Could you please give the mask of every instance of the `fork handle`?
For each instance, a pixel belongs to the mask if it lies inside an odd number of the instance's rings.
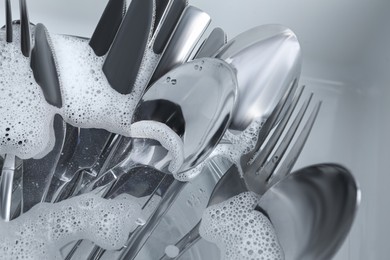
[[[178,259],[194,245],[201,239],[201,237],[199,233],[199,229],[201,221],[199,221],[189,232],[178,241],[175,245],[179,250],[179,254],[175,257],[174,258],[167,256],[169,255],[163,254],[165,255],[159,259],[162,260],[167,260]]]

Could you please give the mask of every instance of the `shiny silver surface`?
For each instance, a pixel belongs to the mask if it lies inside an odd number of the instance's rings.
[[[142,103],[155,104],[156,117],[152,113],[147,118],[165,123],[169,126],[172,115],[183,114],[182,127],[175,124],[173,130],[182,137],[184,150],[184,162],[180,171],[186,171],[204,160],[212,151],[222,137],[229,124],[235,102],[237,82],[234,73],[228,65],[222,61],[210,58],[204,58],[184,64],[168,73],[148,90],[142,99],[139,108],[143,106]],[[143,228],[138,228],[131,237],[126,248],[122,253],[120,259],[134,259],[176,198],[186,183],[175,180],[169,186],[156,210]],[[158,107],[162,99],[171,103],[179,105],[181,111],[175,110],[165,114],[165,118],[160,116],[164,106]],[[178,129],[183,129],[181,133]]]
[[[271,154],[268,148],[260,151],[251,162],[247,161],[248,165],[243,172],[244,176],[242,177],[236,165],[232,165],[226,172],[226,166],[211,162],[210,167],[214,173],[224,173],[220,180],[216,184],[209,199],[208,206],[214,205],[222,202],[248,190],[256,192],[260,197],[276,183],[281,180],[290,173],[291,168],[287,172],[284,167],[275,171],[281,160],[288,161],[291,167],[294,165],[299,155],[301,150],[304,145],[316,118],[319,108],[319,104],[314,108],[304,128],[307,131],[302,131],[297,138],[297,140],[292,146],[286,156],[284,156],[288,148],[296,133],[297,126],[290,128],[287,132],[280,144],[276,146],[277,141],[281,138],[282,133],[285,126],[284,120],[289,121],[291,115],[301,95],[301,90],[296,96],[287,113],[270,137],[271,142],[266,144],[275,149],[280,158],[275,161],[275,154]],[[178,241],[175,245],[179,250],[179,255],[173,259],[178,259],[200,239],[199,230],[200,220],[189,232]],[[259,170],[257,160],[263,160],[265,154],[268,158],[266,166],[270,164],[276,167],[271,169],[265,168],[271,172],[258,174]],[[306,111],[307,106],[310,100],[310,97],[302,107],[302,108],[295,118],[293,122],[299,125]],[[165,255],[159,260],[166,260],[171,259]],[[277,181],[273,180],[273,175],[278,176]],[[271,141],[276,138],[276,141]]]
[[[312,128],[319,112],[321,106],[321,102],[318,102],[313,109],[309,117],[300,134],[296,140],[289,153],[286,157],[283,157],[289,146],[292,141],[293,137],[297,131],[299,126],[308,107],[311,97],[303,104],[296,117],[278,146],[270,159],[269,158],[263,166],[255,161],[248,166],[244,176],[244,178],[247,185],[248,189],[254,192],[262,194],[266,189],[290,173],[290,172],[301,152],[304,146]],[[280,168],[275,172],[282,158],[284,159],[283,167]],[[259,181],[260,180],[266,180],[263,182]],[[274,177],[278,175],[278,179]],[[265,186],[261,185],[264,183]]]
[[[5,0],[5,6],[6,26],[5,24],[6,30],[6,41],[9,43],[13,41],[13,34],[12,19],[12,15],[11,4],[10,0]]]
[[[55,116],[53,124],[55,137],[55,142],[53,150],[44,157],[40,159],[28,159],[23,161],[22,190],[22,205],[21,212],[26,212],[38,203],[40,203],[46,196],[47,188],[50,184],[51,178],[55,173],[56,166],[58,162],[64,147],[66,131],[66,124],[61,117],[59,115]]]
[[[10,220],[11,208],[12,194],[13,186],[13,182],[15,167],[15,156],[13,155],[7,154],[5,156],[3,164],[1,177],[0,182],[0,196],[1,200],[0,203],[1,209],[0,216],[3,221],[8,221]]]
[[[206,158],[217,144],[225,132],[230,122],[231,115],[234,108],[237,90],[237,84],[234,72],[226,63],[220,60],[211,58],[205,58],[183,64],[172,70],[150,87],[141,100],[134,114],[134,121],[151,120],[166,124],[182,138],[185,159],[180,171],[185,171],[195,166]],[[135,139],[130,155],[123,161],[105,173],[90,185],[84,188],[81,193],[89,191],[95,188],[105,189],[103,196],[108,195],[110,191],[114,189],[115,183],[133,168],[143,165],[151,166],[166,173],[170,158],[166,150],[156,141],[141,139]],[[185,184],[178,181],[169,180],[168,188],[164,188],[163,199],[153,216],[146,225],[136,230],[127,246],[131,251],[124,250],[125,259],[133,259],[143,245]],[[93,253],[88,259],[98,259],[97,253]],[[204,93],[209,93],[205,97]]]
[[[31,48],[31,42],[30,25],[28,13],[26,0],[19,0],[20,10],[20,15],[21,33],[20,38],[21,36],[21,50],[23,54],[26,58],[30,56]]]
[[[216,27],[204,41],[201,46],[197,52],[194,58],[211,57],[212,57],[222,46],[226,44],[227,40],[227,36],[225,31],[222,28]]]
[[[209,155],[224,133],[230,120],[235,103],[237,88],[237,83],[235,75],[232,69],[224,62],[217,59],[205,58],[186,63],[169,72],[155,83],[149,89],[142,98],[134,115],[135,121],[146,120],[153,120],[166,124],[182,138],[184,150],[184,162],[182,166],[181,171],[187,170],[195,166],[202,161]],[[183,119],[175,121],[172,125],[171,118],[181,114]],[[167,104],[171,104],[168,108]]]
[[[241,34],[231,40],[217,53],[215,57],[224,60],[236,70],[239,90],[238,104],[233,116],[233,120],[229,129],[242,131],[246,129],[255,118],[259,118],[267,119],[286,91],[288,87],[294,84],[294,81],[298,81],[300,75],[302,59],[300,46],[296,36],[291,30],[280,25],[265,25],[256,27]]]
[[[331,259],[342,244],[350,229],[353,222],[360,199],[360,192],[354,179],[350,172],[343,167],[335,164],[320,164],[301,169],[293,173],[266,192],[261,199],[259,205],[268,215],[276,231],[279,240],[284,251],[286,260],[324,260]]]
[[[159,78],[179,64],[187,61],[192,51],[209,24],[211,20],[210,16],[208,14],[197,8],[192,6],[187,6],[182,15],[168,43],[163,52],[163,54],[157,67],[152,77],[151,82],[155,82]]]

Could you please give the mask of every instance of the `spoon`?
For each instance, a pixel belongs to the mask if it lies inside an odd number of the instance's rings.
[[[206,158],[222,136],[230,120],[230,116],[233,110],[236,93],[236,79],[232,70],[225,62],[210,57],[186,63],[174,69],[156,82],[145,94],[141,100],[133,116],[133,122],[148,121],[163,123],[176,133],[182,139],[184,159],[179,172],[185,171],[194,167]],[[88,188],[90,190],[108,183],[116,179],[137,164],[152,166],[161,171],[170,174],[169,165],[170,156],[167,150],[153,140],[143,139],[135,140],[131,155],[124,161],[105,173]],[[151,153],[155,156],[138,156],[137,152],[142,155]],[[202,107],[197,110],[193,108],[201,103]],[[202,70],[197,69],[202,66]],[[204,96],[205,91],[208,95]]]
[[[235,74],[227,64],[219,59],[205,58],[186,63],[174,69],[153,84],[145,94],[139,104],[134,115],[134,122],[145,121],[151,121],[163,123],[172,129],[182,139],[184,159],[180,171],[185,171],[195,166],[207,157],[221,138],[230,122],[230,116],[233,110],[236,93],[236,81]],[[95,188],[106,189],[105,195],[107,195],[111,187],[132,168],[138,165],[148,165],[168,174],[169,160],[171,159],[167,150],[153,140],[143,139],[136,140],[130,155],[127,159],[103,175],[81,193],[86,192]],[[143,244],[142,239],[142,232],[149,232],[151,225],[147,224],[136,231],[137,243]],[[186,183],[177,182],[177,186],[182,186]],[[160,203],[164,204],[165,196]],[[194,106],[200,109],[194,110]],[[203,93],[208,93],[207,97]],[[200,65],[203,69],[199,70]]]
[[[185,7],[187,3],[182,0],[171,0],[165,5],[160,4],[156,6],[156,13],[162,15],[160,18],[158,16],[156,22],[157,24],[154,33],[148,44],[147,48],[154,51],[162,51],[162,53],[156,52],[155,54],[162,55],[160,61],[173,67],[177,66],[186,61],[185,59],[191,52],[210,22],[210,17],[202,11],[192,6]],[[107,167],[99,168],[95,167],[83,172],[77,179],[74,192],[61,197],[64,199],[74,194],[90,183],[108,169]],[[114,149],[110,155],[111,158],[122,158],[128,154],[129,149],[121,150],[123,146],[132,147],[129,143],[129,139],[119,137],[116,144],[119,149]],[[153,77],[161,76],[161,66],[157,65],[160,69],[152,68],[151,72],[155,71]],[[188,32],[184,34],[191,37],[183,37],[182,32]],[[115,63],[110,69],[115,70]],[[161,50],[163,43],[167,45]],[[117,165],[110,163],[110,167]],[[182,16],[175,17],[180,14]],[[148,85],[152,84],[149,81]],[[168,50],[175,50],[174,52]],[[125,66],[131,66],[129,64]],[[85,130],[83,128],[81,132]]]
[[[288,112],[277,126],[260,152],[257,154],[252,162],[246,162],[247,166],[242,176],[238,170],[237,165],[232,165],[229,169],[212,161],[210,163],[210,169],[214,171],[217,175],[222,176],[215,186],[209,199],[208,207],[222,202],[244,192],[250,191],[254,192],[260,196],[264,194],[269,188],[289,174],[297,159],[310,133],[317,116],[320,107],[319,102],[315,107],[293,145],[289,147],[303,118],[310,101],[311,97],[305,101],[292,123],[286,132],[281,142],[278,142],[281,138],[283,132],[294,111],[303,91],[303,87],[293,99],[293,103],[289,105]],[[179,254],[173,258],[177,259],[196,243],[200,240],[199,228],[201,223],[200,221],[185,235],[176,244]],[[257,163],[258,159],[262,161],[268,158],[264,167],[265,171],[255,179],[251,179],[251,186],[248,185],[248,181],[246,177],[251,172],[258,172]],[[170,258],[166,254],[159,260],[166,260]],[[283,163],[276,171],[274,170],[281,162],[283,158]],[[274,160],[275,156],[279,156],[279,160]],[[250,188],[254,186],[258,188],[255,190]],[[284,153],[289,150],[287,155]],[[273,149],[276,152],[272,153]],[[268,167],[270,165],[275,167]]]
[[[252,121],[261,117],[266,122],[263,126],[262,136],[259,136],[258,145],[254,149],[255,151],[259,149],[263,141],[280,117],[286,113],[286,109],[282,110],[285,104],[291,103],[292,95],[288,95],[289,91],[295,88],[300,75],[301,61],[300,47],[296,37],[291,30],[282,26],[268,25],[270,26],[260,26],[241,34],[230,41],[219,50],[215,57],[226,61],[234,70],[236,74],[238,83],[238,98],[242,103],[237,103],[229,129],[236,130],[245,130]],[[134,242],[128,244],[126,248],[121,255],[123,259],[134,259],[135,256],[174,201],[184,186],[184,182],[174,181],[166,193],[165,197],[156,212],[152,215],[152,219],[143,228],[144,232],[142,234],[132,235],[130,240]],[[242,116],[243,113],[248,120],[243,123],[239,119],[237,124],[233,124],[235,117]],[[250,158],[243,157],[243,160],[249,161]],[[272,69],[268,69],[270,64],[273,64]],[[252,57],[257,57],[254,62]],[[148,225],[150,230],[146,232]]]
[[[294,33],[289,29],[280,25],[261,25],[253,28],[240,34],[231,40],[219,50],[215,57],[226,61],[236,71],[239,88],[239,93],[237,106],[229,130],[243,131],[251,124],[254,118],[268,119],[289,87],[299,80],[302,61],[300,45]]]
[[[348,234],[357,211],[357,207],[360,201],[360,191],[353,176],[346,168],[336,164],[317,164],[299,170],[289,175],[266,191],[260,199],[259,204],[255,209],[265,214],[270,220],[274,227],[279,241],[283,249],[286,260],[310,260],[314,259],[323,260],[331,259],[340,247]],[[177,244],[180,248],[184,247],[184,252],[201,238],[190,232],[185,238]],[[226,200],[214,195],[213,205]],[[245,191],[245,187],[239,188],[235,189],[237,194]],[[165,255],[161,260],[171,259]],[[184,242],[190,243],[186,248]],[[243,183],[238,178],[237,183]],[[179,258],[181,254],[173,259]]]
[[[304,168],[290,175],[285,179],[277,184],[264,194],[258,205],[266,212],[273,224],[282,247],[284,251],[286,260],[306,260],[315,259],[322,260],[331,259],[340,247],[345,239],[352,225],[360,199],[360,191],[353,176],[348,170],[341,166],[336,164],[319,164]]]

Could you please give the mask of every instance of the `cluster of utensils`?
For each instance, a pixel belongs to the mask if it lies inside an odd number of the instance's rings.
[[[266,213],[275,228],[287,259],[330,259],[336,252],[349,232],[359,200],[359,190],[351,173],[342,166],[334,164],[322,164],[306,167],[291,174],[293,167],[309,135],[320,109],[321,101],[310,107],[311,95],[297,108],[302,98],[304,87],[298,87],[302,60],[300,46],[294,33],[286,27],[278,25],[263,25],[247,31],[228,41],[225,32],[217,27],[199,44],[210,22],[210,16],[182,0],[132,0],[128,9],[125,0],[110,0],[89,43],[97,56],[106,56],[103,70],[112,87],[122,94],[130,93],[147,47],[160,57],[133,117],[133,122],[152,121],[164,124],[182,139],[184,157],[179,173],[185,173],[202,164],[209,170],[221,168],[210,156],[217,145],[234,147],[234,136],[238,137],[252,127],[257,129],[252,137],[253,144],[235,158],[233,163],[223,172],[210,197],[208,205],[213,205],[246,191],[256,192],[261,197],[258,209]],[[41,202],[57,202],[87,192],[95,192],[106,198],[113,198],[123,192],[139,197],[158,195],[162,198],[151,217],[131,234],[127,244],[121,251],[119,259],[134,259],[185,186],[191,183],[175,179],[169,171],[170,153],[153,139],[124,137],[98,129],[81,129],[65,123],[58,115],[54,121],[56,140],[53,150],[43,158],[23,160],[7,155],[1,161],[1,216],[6,221],[14,219]],[[47,60],[35,57],[32,68],[40,78],[45,97],[55,96],[58,91],[49,91],[56,73],[44,73],[53,70]],[[25,0],[20,0],[21,51],[27,56],[31,55],[29,33],[30,27]],[[178,258],[200,239],[198,224],[176,244],[179,251]],[[11,1],[6,0],[6,20],[7,41],[12,41]],[[102,248],[93,247],[87,259],[99,259],[106,253]],[[51,52],[42,45],[34,56],[50,57]],[[64,258],[71,260],[82,242],[78,241]],[[36,43],[45,41],[44,36],[36,33]],[[154,171],[145,173],[144,167],[152,167]],[[194,178],[203,178],[201,171]],[[162,254],[162,259],[172,259]]]

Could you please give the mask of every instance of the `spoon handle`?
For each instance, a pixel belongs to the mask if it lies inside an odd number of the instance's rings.
[[[199,233],[199,229],[201,222],[200,220],[192,229],[175,244],[175,247],[179,250],[179,254],[173,258],[168,256],[167,254],[163,254],[165,255],[159,259],[161,260],[167,260],[178,259],[194,245],[201,239],[201,237]]]

